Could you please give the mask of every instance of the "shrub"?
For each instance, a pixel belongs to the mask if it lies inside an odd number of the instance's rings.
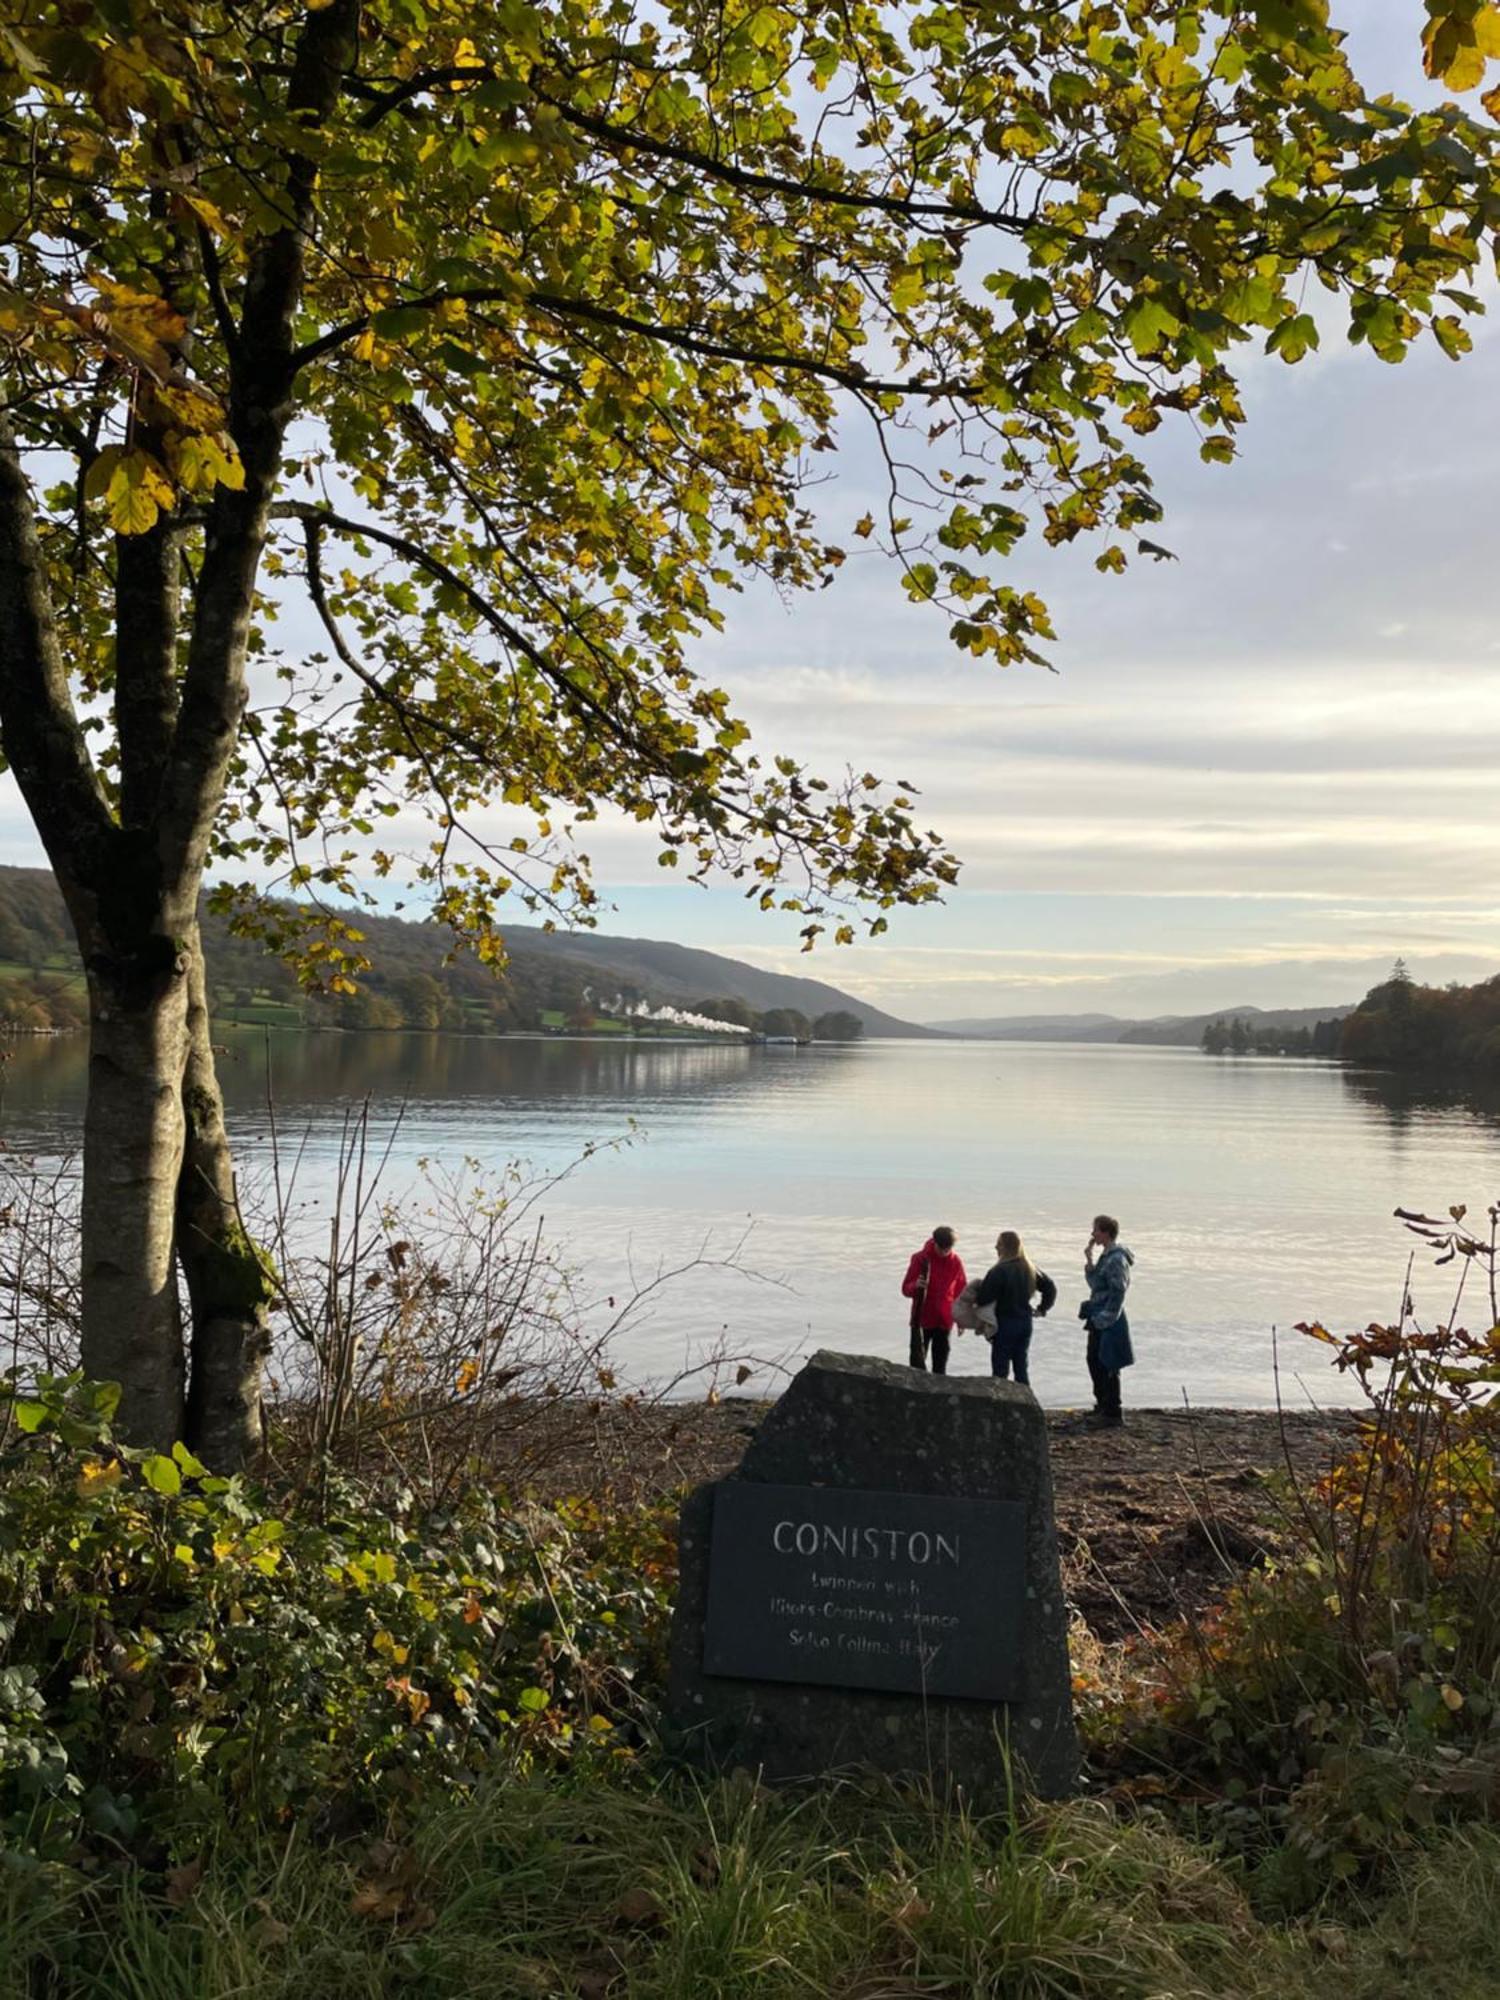
[[[1312,1489],[1286,1491],[1294,1554],[1245,1580],[1214,1619],[1180,1635],[1168,1649],[1146,1697],[1137,1692],[1114,1713],[1108,1752],[1133,1782],[1157,1789],[1161,1770],[1196,1778],[1222,1833],[1258,1853],[1283,1836],[1290,1849],[1260,1862],[1276,1901],[1307,1902],[1333,1879],[1360,1874],[1436,1819],[1500,1809],[1500,1513],[1496,1477],[1500,1438],[1500,1324],[1473,1334],[1456,1323],[1466,1284],[1478,1274],[1494,1322],[1498,1208],[1490,1208],[1488,1239],[1465,1229],[1466,1210],[1456,1206],[1447,1220],[1397,1213],[1462,1274],[1448,1323],[1424,1329],[1405,1300],[1400,1322],[1340,1338],[1313,1323],[1298,1330],[1332,1349],[1335,1365],[1358,1382],[1368,1398],[1352,1450]]]
[[[57,1858],[102,1841],[146,1857],[180,1846],[229,1810],[273,1827],[309,1815],[332,1827],[392,1816],[423,1786],[465,1784],[481,1773],[592,1756],[628,1757],[644,1716],[634,1680],[660,1639],[670,1558],[660,1513],[611,1520],[590,1504],[519,1505],[474,1492],[450,1512],[419,1514],[402,1495],[331,1486],[316,1517],[236,1479],[214,1478],[180,1445],[170,1457],[115,1447],[107,1431],[115,1392],[69,1376],[9,1402],[14,1441],[0,1462],[0,1834],[10,1846]]]

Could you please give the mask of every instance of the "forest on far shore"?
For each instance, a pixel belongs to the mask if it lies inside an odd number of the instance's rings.
[[[1243,1017],[1218,1017],[1206,1024],[1200,1041],[1203,1052],[1214,1055],[1308,1055],[1403,1069],[1500,1075],[1500,976],[1470,985],[1427,986],[1413,980],[1403,960],[1398,959],[1387,979],[1369,991],[1357,1008],[1343,1018],[1295,1028],[1260,1028]]]

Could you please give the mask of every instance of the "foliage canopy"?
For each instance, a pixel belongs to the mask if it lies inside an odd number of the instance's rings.
[[[351,887],[355,832],[388,871],[409,806],[435,823],[419,870],[458,925],[483,931],[497,889],[518,881],[555,906],[591,902],[586,859],[556,842],[559,815],[589,820],[603,801],[659,828],[663,864],[730,865],[761,899],[919,901],[953,876],[953,860],[863,773],[831,790],[787,760],[758,760],[724,694],[695,677],[692,648],[746,570],[793,588],[827,583],[842,560],[808,503],[813,471],[851,408],[876,423],[891,472],[888,506],[851,527],[896,551],[911,596],[942,605],[958,646],[1004,662],[1034,657],[1050,629],[1041,600],[1005,579],[1006,557],[1033,522],[1054,543],[1099,529],[1110,569],[1160,514],[1137,446],[1170,415],[1193,424],[1206,459],[1229,459],[1243,414],[1230,359],[1249,342],[1297,361],[1328,322],[1303,297],[1308,275],[1346,302],[1351,336],[1393,361],[1425,330],[1458,355],[1495,206],[1493,131],[1453,107],[1417,115],[1360,91],[1321,0],[1104,0],[920,6],[411,0],[63,5],[13,5],[0,42],[4,401],[17,455],[5,506],[36,508],[46,585],[30,623],[53,629],[100,754],[28,743],[14,608],[5,747],[43,825],[70,801],[100,841],[114,822],[150,824],[167,858],[275,871],[298,886]],[[1470,86],[1497,43],[1495,9],[1461,0],[1429,11],[1428,66]],[[462,849],[465,810],[497,798],[530,816],[528,832]],[[279,609],[300,590],[323,628],[318,654]],[[243,735],[232,726],[248,668],[253,699]]]

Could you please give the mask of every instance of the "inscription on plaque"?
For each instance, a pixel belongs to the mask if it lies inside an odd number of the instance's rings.
[[[727,1481],[715,1489],[703,1658],[703,1672],[718,1676],[1003,1701],[1022,1700],[1026,1508],[1019,1502]]]

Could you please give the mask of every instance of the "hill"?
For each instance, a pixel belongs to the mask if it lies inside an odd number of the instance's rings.
[[[1252,1030],[1291,1032],[1314,1028],[1321,1022],[1339,1021],[1354,1011],[1353,1003],[1332,1006],[1283,1009],[1263,1009],[1253,1006],[1232,1007],[1186,1016],[1168,1017],[1127,1025],[1127,1031],[1118,1037],[1121,1042],[1154,1045],[1200,1045],[1204,1030],[1211,1022],[1241,1020]]]
[[[943,1032],[981,1039],[1041,1041],[1078,1041],[1164,1046],[1199,1046],[1205,1027],[1213,1020],[1243,1019],[1255,1028],[1285,1030],[1316,1026],[1319,1021],[1340,1020],[1353,1012],[1353,1004],[1315,1008],[1267,1009],[1251,1006],[1218,1009],[1191,1015],[1166,1015],[1138,1021],[1092,1013],[946,1021],[935,1025]]]
[[[764,971],[728,957],[655,940],[547,932],[519,924],[505,932],[511,961],[501,976],[467,956],[445,963],[451,940],[438,925],[350,911],[348,917],[364,935],[372,967],[354,996],[328,998],[302,992],[290,970],[256,943],[234,936],[211,914],[203,918],[212,1004],[217,1017],[268,1024],[501,1031],[568,1028],[663,1033],[714,1027],[803,1034],[815,1022],[833,1039],[858,1035],[928,1037],[935,1031],[903,1022],[822,981]],[[60,895],[48,871],[0,867],[0,1021],[23,1030],[82,1026],[87,1013],[82,974]]]
[[[872,1036],[935,1039],[939,1031],[900,1020],[819,980],[765,971],[719,954],[666,942],[589,933],[548,933],[534,927],[514,926],[505,931],[512,958],[531,957],[543,962],[573,967],[598,985],[612,976],[686,1008],[710,995],[738,1000],[757,1012],[790,1008],[813,1018],[834,1009],[852,1012]]]
[[[944,1021],[933,1025],[946,1034],[982,1039],[1057,1041],[1113,1040],[1129,1023],[1109,1014],[1084,1012],[1064,1015],[1032,1015],[994,1018],[968,1018]]]

